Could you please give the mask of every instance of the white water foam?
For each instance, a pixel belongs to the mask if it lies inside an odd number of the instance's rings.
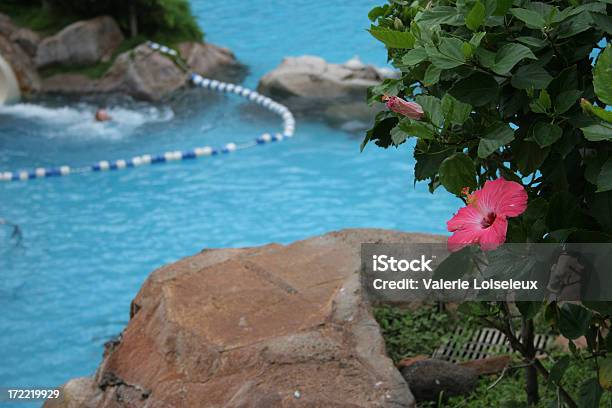
[[[173,110],[167,107],[160,108],[143,104],[133,107],[114,106],[105,108],[113,120],[106,122],[99,122],[95,120],[95,114],[98,106],[82,103],[70,106],[54,107],[28,103],[19,103],[11,105],[0,106],[0,115],[6,115],[35,122],[43,127],[42,136],[49,138],[59,138],[64,137],[85,140],[97,139],[118,140],[129,136],[140,127],[146,124],[170,121],[174,116]]]

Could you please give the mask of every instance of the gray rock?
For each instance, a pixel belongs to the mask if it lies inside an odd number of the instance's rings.
[[[69,25],[53,36],[45,38],[39,45],[36,53],[35,62],[38,67],[43,67],[51,65],[65,65],[69,64],[82,65],[90,65],[110,57],[124,39],[123,35],[114,19],[108,16],[101,16],[90,20],[80,21]]]
[[[370,122],[376,109],[369,108],[365,102],[368,87],[379,84],[383,79],[396,76],[395,71],[364,64],[355,57],[343,64],[328,63],[324,59],[314,56],[286,57],[278,67],[261,78],[258,87],[258,91],[281,101],[297,113],[318,117],[325,117],[330,124],[341,127],[346,123]]]
[[[9,37],[3,34],[0,29],[0,53],[11,66],[17,80],[20,89],[22,93],[31,93],[38,92],[41,88],[41,80],[31,57],[16,43],[11,41]]]
[[[446,361],[433,359],[427,359],[414,362],[408,366],[402,368],[401,372],[417,401],[437,401],[440,393],[443,393],[444,398],[460,395],[464,395],[473,391],[477,385],[478,375],[476,371],[470,368],[450,363]]]
[[[295,97],[319,100],[340,99],[345,98],[362,100],[368,87],[378,84],[389,74],[386,70],[382,70],[362,63],[357,59],[353,59],[344,64],[337,64],[329,63],[318,56],[286,57],[278,67],[264,76],[260,81],[258,87],[259,91],[274,97],[285,98]]]
[[[234,55],[229,49],[217,46],[211,43],[191,42],[185,42],[178,45],[179,55],[184,59],[191,70],[203,76],[226,81],[233,81],[244,74],[245,69],[243,65],[238,62]]]
[[[100,81],[96,91],[103,92],[116,92],[125,93],[144,100],[158,100],[185,85],[187,74],[180,69],[172,60],[156,51],[151,50],[147,45],[143,44],[134,49],[119,55],[109,70]]]
[[[10,39],[18,45],[33,59],[36,55],[37,49],[41,39],[39,34],[27,28],[20,28],[11,33]]]

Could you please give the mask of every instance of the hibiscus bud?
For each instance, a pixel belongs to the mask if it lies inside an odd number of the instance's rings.
[[[403,99],[396,96],[388,96],[386,95],[382,97],[382,100],[386,102],[386,106],[392,111],[400,114],[414,120],[420,120],[423,116],[424,112],[421,106],[414,102],[409,102]]]

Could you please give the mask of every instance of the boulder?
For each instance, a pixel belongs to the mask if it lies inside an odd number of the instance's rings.
[[[80,21],[69,25],[53,36],[45,38],[38,46],[35,59],[36,64],[39,68],[51,65],[90,65],[108,59],[124,39],[123,35],[114,19],[108,16],[101,16],[88,20]]]
[[[41,88],[41,80],[31,57],[16,43],[11,40],[8,35],[3,34],[0,29],[0,53],[10,65],[15,75],[20,89],[22,93],[31,93],[38,92]],[[11,30],[11,35],[16,30]],[[0,26],[3,24],[0,21]]]
[[[414,399],[403,378],[385,353],[383,340],[360,284],[360,243],[365,242],[436,242],[443,238],[429,235],[362,229],[336,232],[286,245],[274,244],[253,248],[207,250],[151,273],[130,306],[130,322],[118,340],[109,343],[102,362],[91,381],[82,380],[78,391],[70,381],[64,388],[70,398],[79,398],[83,407],[299,407],[415,407]],[[45,408],[72,407],[47,402]]]
[[[10,38],[13,42],[20,46],[31,58],[35,58],[38,46],[41,40],[40,35],[32,30],[25,28],[19,28],[11,33]]]
[[[179,44],[178,49],[180,55],[192,71],[197,73],[205,77],[213,78],[225,81],[235,81],[244,74],[245,69],[243,65],[238,62],[234,55],[229,49],[217,46],[209,43],[193,42],[186,42]]]
[[[477,385],[478,377],[478,373],[472,368],[454,364],[443,360],[431,359],[416,361],[409,365],[402,368],[401,372],[417,401],[437,401],[441,392],[444,398],[460,395],[464,395],[473,391]]]
[[[187,76],[170,58],[156,51],[151,50],[147,45],[143,44],[132,50],[120,54],[106,73],[99,79],[91,79],[81,74],[56,74],[43,80],[43,91],[51,93],[72,94],[97,93],[123,93],[139,99],[153,101],[158,100],[184,86]]]
[[[0,14],[0,35],[1,35],[9,37],[18,28],[12,21],[8,15],[1,13]]]
[[[119,55],[109,70],[100,81],[96,89],[100,92],[116,92],[125,93],[140,99],[149,100],[158,100],[185,85],[187,78],[187,73],[183,72],[170,58],[156,51],[151,50],[147,45],[142,44],[134,49]]]
[[[362,129],[364,123],[370,123],[374,116],[373,110],[366,105],[365,100],[368,88],[380,83],[384,79],[398,75],[393,71],[364,64],[355,57],[343,64],[337,64],[329,63],[318,56],[286,57],[278,67],[261,78],[258,87],[258,91],[281,101],[298,113],[304,113],[319,117],[323,115],[331,124],[343,127],[345,123],[360,122],[359,126],[350,126]]]

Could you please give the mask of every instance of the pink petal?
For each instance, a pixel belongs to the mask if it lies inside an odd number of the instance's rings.
[[[469,245],[478,243],[483,229],[466,229],[454,232],[452,236],[448,238],[447,243],[447,247],[450,252],[455,252]]]
[[[474,207],[470,206],[466,206],[459,209],[457,213],[447,222],[447,227],[448,231],[452,232],[462,230],[468,228],[477,228],[482,229],[481,222],[484,216]]]
[[[484,229],[480,237],[479,244],[483,250],[491,250],[495,249],[505,242],[508,223],[506,218],[502,216],[498,216],[490,227]]]
[[[409,102],[402,99],[398,97],[391,97],[387,103],[388,108],[395,112],[405,116],[409,118],[417,120],[421,119],[424,113],[422,107],[418,104],[414,102]]]
[[[497,216],[514,217],[523,213],[527,206],[528,197],[524,188],[518,183],[511,181],[507,181],[501,178],[491,181],[486,181],[483,189],[475,192],[477,198],[476,205],[485,213],[494,212]]]

